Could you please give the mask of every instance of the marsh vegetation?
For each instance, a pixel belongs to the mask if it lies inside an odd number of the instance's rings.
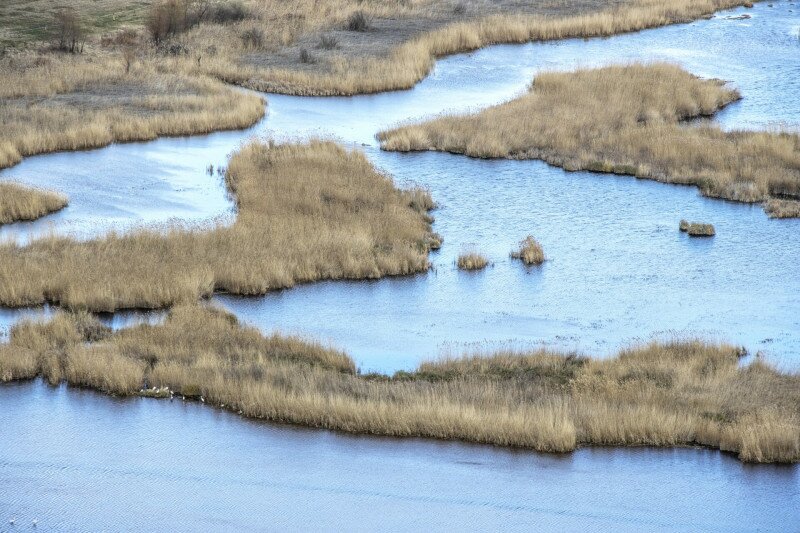
[[[421,189],[399,190],[389,177],[377,172],[361,152],[350,152],[330,142],[315,142],[303,145],[249,144],[231,158],[225,178],[230,192],[235,195],[238,211],[236,221],[230,226],[220,223],[210,227],[190,228],[171,226],[142,230],[85,241],[56,236],[39,239],[25,246],[8,243],[0,245],[0,304],[13,307],[55,303],[66,307],[108,312],[125,308],[161,308],[206,297],[216,291],[252,295],[323,279],[366,279],[411,274],[428,270],[428,251],[440,241],[433,235],[427,210],[434,205],[427,192]]]
[[[685,121],[710,115],[741,96],[718,80],[702,80],[670,64],[634,64],[562,73],[544,73],[537,75],[526,95],[467,116],[444,116],[427,122],[399,127],[379,134],[382,149],[398,151],[439,150],[485,158],[540,159],[568,170],[585,170],[629,175],[671,183],[696,185],[704,195],[744,202],[763,202],[774,197],[800,202],[800,136],[792,133],[725,131],[713,124],[689,125]]]
[[[412,372],[401,371],[391,375],[358,373],[351,359],[341,352],[294,337],[267,336],[239,324],[234,317],[208,306],[177,306],[162,325],[142,325],[112,333],[87,314],[59,313],[48,322],[22,322],[12,329],[9,344],[0,345],[0,377],[3,381],[33,378],[39,374],[51,383],[65,382],[118,395],[153,395],[153,388],[196,399],[251,417],[358,433],[451,439],[564,453],[584,445],[708,446],[736,453],[743,462],[792,462],[800,460],[800,376],[779,372],[758,359],[742,366],[742,352],[735,347],[690,341],[649,344],[627,349],[607,360],[546,351],[478,353],[424,363]]]
[[[28,187],[19,184],[6,182],[0,184],[0,225],[14,222],[34,220],[64,208],[68,203],[67,198],[63,195],[54,192],[41,190]]]
[[[354,2],[347,0],[273,2],[217,2],[209,0],[158,0],[131,4],[120,0],[78,1],[65,8],[41,0],[32,0],[23,8],[10,3],[0,6],[0,117],[7,126],[0,136],[0,168],[11,165],[24,156],[49,151],[98,147],[115,141],[146,140],[159,135],[180,135],[244,127],[261,118],[256,96],[243,97],[214,83],[214,79],[263,91],[302,95],[349,95],[409,88],[426,76],[439,56],[470,50],[496,43],[602,36],[695,19],[725,8],[741,5],[741,0],[668,1],[642,0],[626,3],[556,1],[522,5],[511,1],[491,2]]]
[[[481,270],[487,267],[490,263],[487,257],[479,252],[475,251],[466,251],[459,255],[456,261],[457,267],[461,270],[473,271],[474,270]]]
[[[681,220],[679,226],[680,231],[686,233],[690,236],[697,237],[707,237],[714,236],[716,232],[714,226],[711,224],[705,223],[689,222],[685,220]]]
[[[529,235],[519,243],[519,249],[515,251],[511,252],[510,256],[514,259],[520,260],[526,265],[541,265],[545,260],[543,249],[541,245],[534,237]]]

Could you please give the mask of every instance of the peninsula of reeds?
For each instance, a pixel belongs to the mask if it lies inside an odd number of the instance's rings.
[[[0,182],[0,225],[21,221],[31,221],[60,210],[67,206],[68,202],[66,196],[53,192],[27,187],[16,183]]]
[[[254,418],[364,434],[451,439],[564,453],[582,446],[705,446],[734,453],[745,462],[796,462],[800,460],[800,375],[779,372],[758,358],[742,366],[740,349],[697,341],[654,343],[626,349],[613,358],[601,359],[547,351],[482,353],[424,363],[412,372],[360,375],[348,355],[299,338],[263,335],[218,309],[196,305],[174,307],[164,324],[138,326],[112,333],[88,314],[59,312],[48,322],[23,321],[12,328],[9,344],[0,344],[0,382],[42,376],[53,385],[62,381],[116,395],[173,396],[195,399]]]
[[[562,73],[538,74],[527,93],[511,101],[466,116],[444,116],[419,124],[406,125],[379,134],[382,149],[395,151],[438,150],[484,158],[540,159],[565,169],[623,174],[670,183],[696,185],[704,195],[743,202],[764,202],[778,197],[782,200],[767,202],[767,208],[778,216],[788,216],[798,212],[797,203],[800,199],[800,136],[792,133],[725,131],[713,124],[693,125],[685,123],[691,119],[710,115],[739,97],[739,93],[717,80],[702,80],[670,64],[634,64]]]
[[[434,206],[426,190],[397,190],[390,177],[377,172],[361,152],[346,150],[331,142],[314,141],[301,145],[249,144],[231,158],[225,180],[238,205],[237,220],[230,226],[220,223],[212,227],[190,228],[172,226],[147,229],[85,241],[55,236],[43,237],[23,246],[12,243],[0,244],[0,305],[12,307],[38,305],[49,302],[65,307],[107,312],[127,308],[159,308],[196,301],[217,291],[246,295],[260,294],[306,282],[335,279],[368,279],[421,272],[428,269],[428,251],[439,241],[431,231],[431,218],[426,211]]]

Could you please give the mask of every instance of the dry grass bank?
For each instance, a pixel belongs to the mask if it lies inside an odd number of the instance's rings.
[[[33,220],[67,207],[68,201],[66,197],[58,193],[27,187],[14,183],[0,183],[0,225],[15,222]]]
[[[745,5],[745,0],[635,0],[630,2],[584,2],[560,1],[522,5],[518,3],[498,2],[496,6],[467,1],[460,3],[468,15],[452,15],[461,11],[453,4],[451,14],[443,14],[430,7],[433,3],[420,3],[421,9],[395,17],[396,21],[377,19],[373,33],[366,32],[347,47],[330,53],[314,52],[318,57],[310,67],[293,65],[255,53],[245,54],[240,61],[247,69],[234,69],[230,61],[219,58],[206,66],[208,72],[227,80],[264,91],[303,95],[351,95],[411,88],[431,71],[437,57],[473,50],[493,44],[556,40],[579,37],[601,37],[694,20],[724,9]],[[309,44],[309,34],[302,34],[287,42],[284,46],[293,49]],[[418,31],[400,30],[396,25]],[[319,29],[311,35],[321,34]]]
[[[13,327],[9,344],[0,345],[0,380],[28,379],[40,374],[53,384],[62,381],[115,394],[169,395],[167,388],[176,394],[196,398],[250,417],[365,434],[452,439],[565,453],[583,445],[679,446],[702,445],[738,453],[740,460],[758,462],[795,462],[800,460],[800,375],[780,373],[758,360],[740,368],[738,349],[696,342],[652,344],[626,350],[612,359],[600,360],[549,352],[479,354],[422,364],[415,372],[398,372],[393,376],[357,374],[347,355],[295,338],[265,337],[221,311],[199,306],[174,308],[164,325],[143,325],[111,334],[86,314],[59,314],[48,323],[23,322]]]
[[[701,80],[675,66],[664,64],[636,64],[564,73],[545,73],[537,76],[528,94],[469,116],[445,116],[421,124],[405,126],[378,134],[383,149],[400,151],[421,150],[442,150],[474,157],[540,159],[569,170],[586,170],[624,174],[671,183],[696,185],[707,196],[746,202],[761,202],[773,196],[800,199],[800,136],[788,133],[724,131],[712,125],[691,126],[682,122],[692,118],[710,115],[728,103],[739,98],[738,93],[713,80]]]
[[[243,128],[253,124],[265,114],[265,103],[260,96],[233,89],[218,81],[205,77],[175,74],[146,65],[135,65],[127,74],[122,63],[114,63],[87,67],[64,60],[50,65],[49,69],[32,68],[16,79],[6,79],[0,82],[0,155],[0,168],[11,166],[26,156],[56,151],[95,148],[118,142],[151,140],[157,137],[207,133],[212,131]]]
[[[432,0],[394,1],[311,0],[218,2],[202,0],[170,0],[181,14],[191,13],[192,22],[154,40],[151,22],[161,1],[146,0],[132,4],[118,0],[80,1],[69,4],[79,23],[82,55],[53,52],[53,32],[63,5],[31,0],[24,6],[7,3],[0,6],[0,118],[6,127],[0,134],[0,168],[12,165],[23,156],[52,151],[98,147],[116,141],[148,140],[160,135],[180,135],[245,127],[263,115],[255,96],[243,97],[207,80],[208,76],[254,89],[300,95],[349,95],[409,88],[427,75],[437,57],[493,44],[609,35],[695,19],[745,2],[738,0],[546,0],[528,4],[505,0],[488,3],[477,0]],[[366,26],[355,32],[348,28],[354,15],[363,15]],[[5,42],[23,48],[6,53]]]
[[[106,311],[128,308],[160,308],[208,296],[216,290],[240,294],[260,294],[299,283],[327,279],[361,279],[421,272],[428,268],[427,254],[434,237],[426,210],[433,206],[428,193],[421,190],[398,191],[390,178],[376,171],[361,152],[349,152],[330,142],[313,142],[306,145],[248,145],[232,157],[226,177],[228,187],[237,199],[238,215],[234,225],[194,229],[177,227],[157,228],[81,242],[56,236],[37,240],[26,246],[0,244],[0,305],[16,307],[41,304],[48,301],[72,308]]]

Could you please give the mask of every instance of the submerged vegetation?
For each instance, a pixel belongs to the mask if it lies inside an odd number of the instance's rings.
[[[0,183],[0,224],[6,224],[14,222],[34,220],[46,215],[67,207],[68,201],[66,197],[57,193],[27,187],[14,183]]]
[[[513,259],[519,259],[526,265],[541,265],[545,260],[544,252],[541,245],[534,237],[529,235],[519,243],[519,250],[515,251],[510,254]]]
[[[39,239],[23,247],[13,243],[0,244],[0,304],[15,307],[41,304],[49,301],[66,307],[110,312],[125,308],[160,308],[205,297],[217,291],[251,295],[322,279],[362,279],[422,272],[429,267],[427,252],[439,241],[431,231],[431,219],[425,211],[434,205],[427,192],[417,189],[406,191],[397,189],[390,178],[377,172],[361,152],[349,152],[332,143],[315,141],[305,145],[249,144],[231,158],[225,177],[229,189],[236,196],[238,215],[231,227],[221,224],[208,228],[172,227],[142,230],[84,241],[55,236]]]
[[[739,94],[716,80],[701,80],[675,66],[664,64],[635,64],[563,73],[544,73],[537,76],[526,95],[468,116],[444,116],[421,124],[404,126],[378,134],[382,148],[396,151],[439,150],[485,158],[540,159],[568,170],[585,170],[623,174],[672,183],[696,185],[707,196],[746,202],[761,202],[776,196],[788,201],[800,201],[800,136],[788,133],[725,131],[711,124],[691,126],[684,124],[686,120],[712,114],[725,105],[739,98]]]
[[[112,333],[89,315],[60,312],[48,322],[23,322],[13,327],[8,344],[0,344],[0,381],[27,379],[40,375],[53,384],[63,381],[117,395],[167,396],[172,393],[228,409],[245,416],[357,433],[454,439],[564,453],[583,445],[707,446],[737,453],[741,460],[757,462],[795,462],[800,460],[800,375],[780,373],[759,359],[741,366],[739,349],[693,341],[650,344],[624,350],[612,359],[595,359],[546,351],[477,354],[425,363],[412,372],[360,375],[351,360],[341,352],[293,337],[263,336],[254,329],[238,324],[234,317],[208,306],[176,306],[162,325],[142,325]]]

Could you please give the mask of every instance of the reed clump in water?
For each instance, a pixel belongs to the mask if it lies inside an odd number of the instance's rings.
[[[23,247],[9,242],[0,246],[0,304],[13,307],[35,305],[49,301],[66,307],[96,311],[112,311],[125,308],[161,308],[206,297],[217,291],[253,295],[322,279],[366,279],[423,272],[429,267],[427,255],[435,239],[426,210],[432,203],[426,192],[415,190],[406,191],[395,188],[391,178],[377,172],[361,152],[350,152],[330,142],[315,141],[304,145],[273,145],[252,143],[231,157],[226,176],[227,187],[236,197],[238,212],[236,221],[230,226],[219,224],[209,228],[168,227],[142,230],[85,241],[55,236],[38,239]]]
[[[547,351],[482,353],[424,363],[412,372],[360,375],[346,354],[295,337],[264,336],[221,311],[204,305],[176,306],[162,325],[142,325],[112,333],[86,314],[60,312],[48,322],[21,322],[12,328],[9,343],[0,345],[0,379],[4,381],[42,376],[51,383],[66,382],[115,394],[167,395],[166,390],[196,398],[250,417],[365,434],[452,439],[565,453],[583,445],[685,446],[702,445],[737,453],[741,460],[759,462],[797,462],[800,458],[800,375],[779,372],[759,359],[742,366],[740,349],[696,341],[652,343],[621,351],[615,358],[596,359]]]
[[[485,268],[489,265],[489,261],[487,257],[479,252],[472,251],[470,252],[465,252],[459,255],[457,259],[457,267],[462,270],[472,271],[477,270],[481,270]]]
[[[540,159],[569,170],[586,170],[624,174],[671,183],[697,185],[704,195],[746,202],[762,202],[775,193],[787,198],[800,198],[800,136],[788,133],[724,131],[714,125],[688,126],[682,121],[711,114],[740,96],[717,80],[701,80],[675,66],[666,64],[634,64],[564,73],[545,73],[537,76],[528,93],[516,99],[467,116],[445,116],[420,124],[404,126],[378,134],[382,148],[395,151],[440,150],[476,157]]]
[[[14,183],[0,183],[0,224],[6,224],[14,222],[34,220],[62,209],[68,205],[68,201],[65,196],[54,192],[27,187]]]
[[[697,237],[709,237],[715,235],[715,229],[712,224],[702,223],[688,222],[685,220],[681,220],[679,226],[680,231],[686,233],[690,236]]]
[[[534,237],[529,235],[519,243],[519,249],[510,254],[512,258],[520,260],[526,265],[541,265],[545,260],[543,249],[541,245]]]

